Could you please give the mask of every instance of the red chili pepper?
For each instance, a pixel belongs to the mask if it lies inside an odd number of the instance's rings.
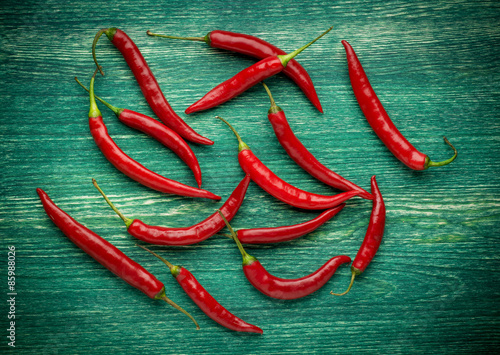
[[[286,279],[275,277],[268,272],[255,257],[249,255],[244,249],[236,234],[222,214],[221,214],[234,240],[237,244],[243,258],[243,270],[246,277],[255,288],[264,294],[270,297],[280,299],[288,299],[286,300],[301,298],[313,293],[325,285],[334,274],[339,266],[345,263],[350,263],[351,259],[347,256],[343,255],[333,257],[313,273],[304,277],[297,279]]]
[[[113,245],[86,227],[79,223],[56,205],[42,189],[37,188],[37,192],[41,200],[44,210],[57,227],[75,244],[86,253],[106,268],[132,286],[138,289],[144,293],[149,297],[156,300],[163,300],[175,308],[188,316],[196,325],[199,330],[198,324],[190,314],[167,297],[165,293],[165,287],[159,280],[140,265],[128,257],[121,251]]]
[[[238,157],[239,163],[244,172],[249,175],[254,182],[271,195],[283,202],[298,208],[316,210],[332,208],[359,194],[359,191],[354,190],[330,196],[316,194],[305,191],[293,186],[280,178],[275,174],[256,157],[250,149],[248,145],[244,143],[239,135],[233,127],[223,118],[215,116],[227,124],[237,138],[239,143],[239,152]]]
[[[372,210],[370,219],[366,234],[362,244],[357,254],[351,267],[352,276],[350,284],[347,290],[341,294],[331,293],[338,296],[344,295],[349,292],[353,284],[355,277],[363,273],[374,257],[381,243],[383,236],[385,224],[386,214],[385,204],[375,178],[375,175],[371,179],[371,183],[372,195],[374,196]]]
[[[96,35],[93,42],[92,51],[93,57],[96,64],[100,71],[104,75],[97,61],[95,51],[96,45],[101,35],[105,33],[111,42],[121,53],[135,77],[148,103],[157,116],[168,126],[184,138],[192,142],[205,145],[212,145],[213,141],[200,135],[184,122],[171,107],[163,94],[157,81],[137,46],[127,34],[121,30],[116,28],[101,29]]]
[[[208,109],[219,105],[237,96],[256,84],[282,71],[286,67],[288,62],[297,55],[320,38],[330,31],[333,27],[330,28],[314,40],[302,47],[286,55],[277,55],[265,58],[240,72],[231,78],[218,85],[199,100],[190,106],[185,111],[186,114]]]
[[[111,138],[104,123],[94,97],[94,88],[95,72],[90,82],[90,100],[89,123],[91,133],[97,145],[107,159],[120,171],[134,180],[150,188],[161,192],[191,197],[210,198],[208,199],[220,200],[220,197],[206,190],[195,188],[167,178],[160,175],[146,168],[142,165],[125,154]]]
[[[239,229],[236,233],[238,238],[241,243],[252,244],[259,244],[274,243],[288,241],[298,238],[315,230],[333,217],[345,207],[345,203],[336,207],[325,211],[313,219],[296,225],[284,226],[268,228]]]
[[[271,103],[271,107],[268,112],[268,118],[272,126],[278,140],[290,157],[303,169],[317,179],[328,185],[343,191],[357,190],[360,197],[371,200],[373,197],[366,191],[350,181],[337,174],[319,162],[301,142],[296,136],[292,130],[287,120],[284,112],[275,102],[267,85],[262,83],[270,98]]]
[[[117,117],[121,122],[130,127],[140,131],[152,137],[170,149],[180,157],[190,168],[193,172],[196,181],[199,187],[201,187],[202,181],[201,169],[200,168],[199,163],[194,153],[187,143],[174,131],[160,122],[150,117],[131,110],[115,107],[94,94],[94,97],[114,112]],[[89,92],[89,91],[75,76],[75,79],[83,88]]]
[[[204,220],[192,226],[183,228],[171,228],[159,226],[153,226],[146,224],[140,220],[126,218],[113,204],[100,188],[94,178],[93,185],[98,189],[112,209],[120,216],[125,223],[128,233],[136,238],[148,243],[160,245],[189,245],[201,242],[209,238],[217,233],[224,228],[224,223],[217,213],[214,213]],[[230,220],[234,217],[242,203],[250,181],[250,176],[245,176],[222,206],[221,209],[226,217]]]
[[[227,31],[219,30],[210,31],[205,37],[186,37],[170,36],[157,34],[147,31],[147,35],[175,39],[201,41],[214,48],[223,49],[250,56],[259,59],[263,59],[271,56],[286,55],[286,52],[271,44],[257,37],[249,35]],[[302,90],[306,96],[317,109],[323,114],[323,110],[312,81],[307,71],[294,59],[292,58],[282,72],[293,80]]]
[[[137,245],[155,256],[165,263],[169,268],[172,275],[186,293],[201,310],[214,321],[227,328],[235,331],[257,333],[261,334],[263,333],[262,329],[254,325],[248,323],[244,321],[230,312],[219,303],[199,282],[190,271],[181,266],[171,264],[171,263],[154,252],[143,246]]]
[[[345,47],[347,58],[349,74],[352,87],[357,100],[368,122],[377,135],[393,154],[408,167],[415,170],[424,170],[430,167],[436,167],[446,165],[452,162],[457,156],[457,151],[453,145],[444,137],[444,141],[454,150],[454,155],[450,158],[441,162],[434,162],[426,155],[417,150],[401,133],[396,127],[388,115],[370,84],[365,72],[354,51],[348,42],[344,40],[342,43]]]

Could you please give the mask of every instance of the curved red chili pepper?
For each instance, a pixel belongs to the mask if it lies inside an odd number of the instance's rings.
[[[201,242],[209,238],[217,233],[224,228],[224,222],[216,212],[204,220],[192,226],[183,228],[171,228],[159,226],[154,226],[146,224],[140,220],[126,218],[112,203],[100,188],[94,178],[92,183],[101,193],[110,206],[120,217],[125,222],[128,233],[136,238],[148,243],[160,245],[189,245]],[[221,209],[226,217],[230,220],[234,217],[243,202],[250,180],[250,176],[245,176],[222,206]]]
[[[346,204],[342,204],[336,207],[325,211],[313,219],[296,225],[265,228],[240,229],[236,232],[238,238],[241,243],[250,244],[259,244],[274,243],[288,241],[298,238],[315,230],[329,220],[344,208]]]
[[[186,293],[201,310],[214,321],[227,328],[236,331],[262,334],[263,332],[261,328],[244,321],[230,312],[217,301],[199,282],[192,273],[183,267],[173,264],[144,246],[138,245],[164,262],[169,268],[172,275]]]
[[[360,187],[329,169],[317,160],[296,136],[290,127],[284,112],[275,102],[267,85],[262,83],[270,98],[271,103],[271,107],[268,112],[268,118],[272,126],[276,136],[279,142],[288,154],[298,165],[315,178],[332,187],[345,191],[355,190],[359,192],[360,197],[371,200],[373,197],[366,191]]]
[[[247,145],[243,142],[241,138],[234,128],[222,117],[215,116],[227,124],[233,132],[237,138],[239,143],[239,152],[238,157],[239,163],[244,172],[249,175],[254,182],[271,195],[283,202],[298,208],[314,210],[326,209],[334,207],[359,194],[359,191],[354,190],[331,196],[319,195],[302,190],[288,183],[280,178],[275,174],[256,157]]]
[[[417,150],[401,133],[396,127],[388,115],[370,84],[365,72],[354,51],[348,42],[344,40],[342,43],[345,47],[347,58],[350,81],[356,98],[367,120],[374,131],[381,140],[396,157],[408,167],[415,170],[424,170],[430,167],[442,166],[451,163],[457,156],[457,151],[453,145],[444,137],[444,141],[454,150],[454,155],[450,158],[441,162],[434,162],[426,155]]]
[[[243,70],[231,78],[218,85],[207,93],[199,100],[187,108],[184,112],[187,114],[215,107],[237,96],[263,80],[272,76],[282,71],[290,60],[316,41],[330,31],[334,27],[330,27],[328,30],[306,45],[288,54],[269,57],[263,59],[251,66]]]
[[[377,184],[375,176],[372,176],[371,183],[372,195],[374,196],[372,210],[370,219],[366,234],[362,244],[355,258],[351,267],[352,276],[350,284],[348,288],[345,292],[338,294],[331,292],[334,295],[344,295],[349,292],[353,284],[355,277],[363,273],[374,257],[381,243],[383,236],[385,226],[386,214],[385,204]]]
[[[146,168],[142,165],[125,154],[111,138],[108,133],[100,112],[97,106],[94,95],[94,88],[95,72],[90,82],[90,101],[89,122],[90,130],[96,144],[107,159],[119,170],[123,173],[141,184],[157,191],[184,196],[206,198],[217,200],[222,198],[206,190],[192,187],[164,177]]]
[[[199,330],[198,324],[190,314],[167,297],[165,293],[165,287],[155,276],[150,273],[139,264],[128,257],[121,251],[113,245],[89,229],[79,223],[56,205],[42,189],[38,188],[36,190],[39,196],[45,211],[49,217],[60,230],[75,244],[86,253],[106,268],[129,284],[144,293],[149,297],[156,300],[161,299],[188,316],[196,325]]]
[[[127,34],[118,28],[101,29],[96,35],[93,43],[92,50],[94,60],[98,68],[100,68],[95,55],[95,48],[98,40],[104,32],[111,42],[121,53],[135,77],[147,102],[160,120],[184,138],[192,142],[205,145],[212,145],[213,141],[199,134],[182,120],[172,108],[163,94],[157,81],[137,46]]]
[[[174,131],[160,122],[150,117],[128,109],[119,108],[112,105],[95,95],[93,96],[114,112],[117,117],[121,122],[130,127],[140,131],[152,137],[174,152],[177,155],[189,166],[193,173],[198,186],[201,187],[202,181],[201,169],[200,168],[199,163],[194,153],[187,143]],[[85,90],[89,91],[76,77],[75,79]]]
[[[290,300],[304,297],[316,291],[326,284],[336,271],[339,266],[345,263],[350,263],[351,259],[345,255],[333,257],[322,266],[314,272],[304,277],[296,279],[287,279],[279,278],[270,274],[255,257],[249,255],[244,249],[236,234],[227,221],[225,221],[227,226],[241,253],[243,258],[243,270],[246,277],[255,288],[264,294],[273,298]],[[222,213],[220,217],[224,218]]]
[[[219,30],[210,31],[205,37],[186,37],[170,36],[157,34],[147,31],[148,35],[167,38],[187,40],[202,41],[214,48],[223,49],[250,56],[259,59],[263,59],[271,56],[286,55],[286,52],[271,44],[255,36],[227,31]],[[306,96],[319,111],[323,113],[322,107],[312,81],[307,71],[293,58],[283,70],[283,73],[293,80],[302,90]]]

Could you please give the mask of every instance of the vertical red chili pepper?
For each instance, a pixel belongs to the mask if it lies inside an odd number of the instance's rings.
[[[208,109],[219,105],[237,96],[258,83],[282,71],[287,65],[289,61],[323,36],[334,27],[330,27],[328,30],[306,45],[288,54],[268,57],[263,59],[251,66],[241,71],[231,78],[218,85],[207,93],[200,99],[185,110],[186,114]]]
[[[212,145],[213,141],[199,134],[183,121],[171,107],[163,94],[157,81],[137,46],[127,34],[121,30],[116,28],[107,28],[99,31],[96,35],[93,43],[92,50],[94,60],[98,68],[100,68],[96,58],[95,50],[98,39],[104,33],[115,47],[119,50],[129,66],[137,81],[145,98],[152,109],[161,121],[174,130],[182,137],[192,142],[207,145]]]
[[[159,280],[140,265],[128,257],[121,251],[113,245],[89,229],[79,223],[56,205],[42,189],[37,188],[37,192],[39,196],[45,211],[49,217],[60,230],[75,244],[86,253],[106,268],[132,286],[138,289],[149,297],[156,300],[163,300],[175,308],[188,316],[195,324],[198,330],[198,324],[190,314],[167,297],[165,293],[165,287]]]
[[[261,328],[244,321],[230,312],[217,301],[199,282],[190,271],[181,266],[171,264],[171,263],[154,252],[143,246],[137,245],[155,256],[168,266],[172,275],[186,293],[201,310],[214,321],[227,328],[236,331],[262,334],[263,332]]]
[[[157,34],[147,31],[147,35],[175,39],[201,41],[214,48],[223,49],[250,56],[259,59],[263,59],[267,57],[281,55],[286,55],[286,52],[271,44],[257,37],[249,35],[227,31],[219,30],[210,31],[205,37],[182,37]],[[323,110],[321,104],[312,81],[308,73],[295,59],[291,59],[282,72],[293,80],[302,90],[306,96],[317,109],[323,114]]]
[[[380,246],[383,236],[385,226],[386,214],[385,204],[377,184],[375,176],[371,177],[371,183],[372,195],[374,196],[372,210],[370,219],[366,234],[362,244],[355,258],[351,267],[352,276],[350,284],[348,288],[345,292],[339,294],[331,292],[331,294],[339,296],[347,294],[352,287],[355,277],[363,273],[374,257]]]
[[[255,156],[247,144],[243,142],[241,138],[234,128],[223,118],[216,116],[219,119],[226,123],[233,132],[238,140],[239,148],[238,160],[241,167],[246,174],[250,175],[251,179],[264,190],[281,201],[298,208],[316,210],[332,208],[359,194],[359,191],[354,190],[331,196],[320,195],[312,193],[299,189],[283,180],[276,175]]]
[[[297,279],[283,279],[270,274],[255,257],[249,255],[244,249],[236,234],[222,214],[220,214],[227,226],[243,257],[243,270],[246,277],[255,288],[264,294],[273,298],[290,300],[304,297],[318,290],[327,283],[334,274],[339,266],[345,263],[349,263],[351,260],[348,256],[342,255],[333,257],[322,266],[314,272],[304,277]]]
[[[275,102],[267,85],[262,83],[269,96],[271,103],[271,107],[268,112],[268,118],[272,126],[276,136],[279,142],[288,154],[298,165],[315,178],[332,187],[345,191],[355,190],[359,192],[360,197],[371,200],[372,196],[366,191],[360,187],[329,169],[317,160],[295,135],[290,126],[287,120],[284,112]]]
[[[424,170],[430,167],[436,167],[446,165],[452,162],[457,156],[457,151],[453,145],[444,137],[444,141],[454,150],[454,155],[450,158],[441,162],[434,162],[426,155],[417,150],[401,133],[396,127],[388,115],[374,91],[363,68],[350,44],[345,39],[342,43],[346,51],[350,80],[356,98],[368,122],[377,135],[381,140],[396,157],[408,167],[415,170]]]
[[[225,225],[223,221],[216,212],[204,220],[192,226],[183,228],[171,228],[159,226],[153,226],[146,224],[140,220],[126,218],[113,204],[98,185],[94,178],[93,183],[113,210],[120,216],[125,223],[128,233],[136,238],[148,243],[160,245],[189,245],[201,242],[209,238],[219,232]],[[245,176],[222,206],[221,209],[226,217],[230,220],[234,217],[242,203],[250,181],[250,176]]]

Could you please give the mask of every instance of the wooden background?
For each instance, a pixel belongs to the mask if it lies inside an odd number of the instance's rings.
[[[16,247],[16,350],[29,353],[291,354],[310,353],[488,353],[499,347],[499,267],[500,185],[498,159],[500,153],[499,90],[499,6],[495,1],[362,1],[236,1],[44,1],[3,1],[0,13],[0,71],[1,196],[0,213],[2,298],[7,299],[7,246]],[[88,95],[72,80],[75,75],[87,84],[94,69],[90,48],[95,34],[101,28],[117,26],[132,37],[148,61],[172,107],[195,129],[216,142],[212,147],[191,145],[201,164],[205,187],[226,199],[244,175],[237,163],[237,143],[230,130],[213,116],[228,118],[261,160],[286,181],[306,190],[330,195],[336,191],[314,180],[289,160],[275,138],[266,116],[269,101],[261,85],[216,109],[186,117],[182,111],[216,84],[254,62],[255,60],[196,43],[147,37],[146,29],[174,35],[202,36],[215,28],[257,35],[289,52],[305,44],[333,24],[335,29],[298,57],[314,81],[325,111],[320,115],[291,81],[281,75],[267,81],[278,105],[283,108],[296,135],[324,164],[368,190],[370,177],[376,175],[388,209],[385,238],[374,261],[346,297],[332,297],[328,292],[344,290],[351,274],[346,265],[317,293],[296,301],[281,301],[268,298],[253,289],[242,274],[240,254],[232,241],[219,236],[190,247],[152,247],[172,262],[187,267],[224,306],[240,317],[263,328],[263,336],[244,335],[229,331],[210,320],[188,299],[161,262],[135,246],[135,241],[90,183],[93,176],[127,217],[139,217],[147,223],[181,227],[200,222],[223,203],[163,195],[136,184],[113,168],[96,147],[87,129]],[[311,235],[280,245],[247,247],[276,276],[295,279],[315,270],[333,255],[344,254],[354,257],[366,230],[372,204],[356,197],[340,214]],[[194,315],[202,327],[197,332],[185,316],[161,302],[154,302],[110,273],[68,241],[46,216],[34,190],[41,186],[62,209],[137,260],[166,284],[168,295]],[[459,158],[450,166],[413,173],[393,157],[373,133],[357,105],[349,83],[342,38],[352,43],[375,89],[397,126],[415,146],[439,162],[452,154],[441,138],[445,134],[459,149]],[[176,156],[155,141],[119,123],[112,112],[100,105],[111,135],[127,154],[168,178],[195,185],[192,173]],[[112,104],[152,115],[131,73],[118,51],[103,36],[96,51],[107,75],[96,79],[96,92]],[[252,183],[241,210],[232,222],[235,229],[300,223],[318,214],[285,206]],[[8,305],[2,301],[0,348],[7,347]]]

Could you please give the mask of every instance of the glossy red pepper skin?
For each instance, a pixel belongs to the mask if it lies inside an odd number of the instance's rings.
[[[237,232],[237,236],[241,243],[252,244],[262,244],[283,242],[295,239],[312,232],[332,218],[344,208],[346,204],[342,204],[334,208],[324,211],[319,215],[313,219],[299,224],[287,226],[265,228],[239,229]]]

